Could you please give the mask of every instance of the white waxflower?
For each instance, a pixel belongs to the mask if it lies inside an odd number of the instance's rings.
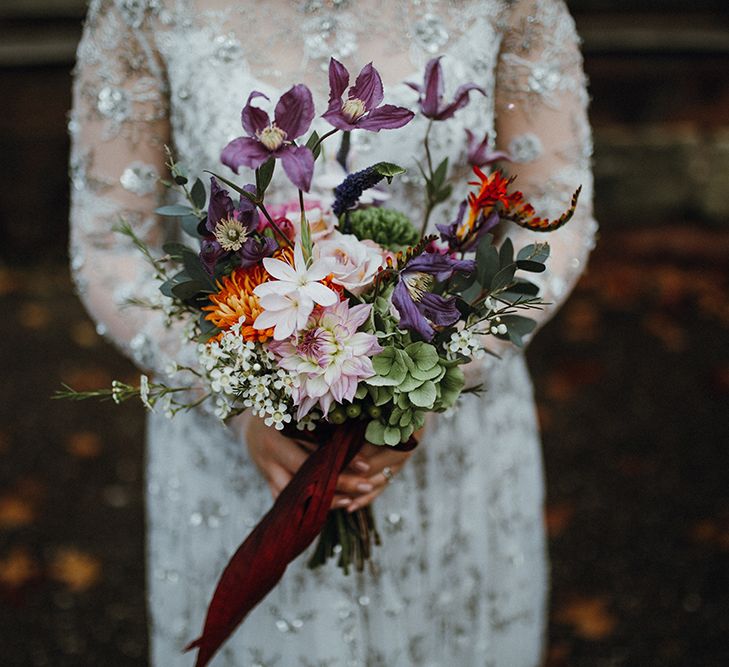
[[[139,386],[140,398],[143,404],[148,410],[153,411],[153,404],[150,400],[150,390],[149,379],[147,375],[143,374],[140,377],[140,384]]]

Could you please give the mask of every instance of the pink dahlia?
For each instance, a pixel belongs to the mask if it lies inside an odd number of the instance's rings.
[[[298,374],[299,384],[294,390],[293,399],[298,408],[297,419],[301,419],[317,405],[325,416],[333,403],[352,402],[359,382],[375,375],[371,358],[382,350],[375,336],[358,330],[370,315],[371,305],[363,304],[350,308],[346,300],[330,306],[315,309],[309,318],[307,325],[294,336],[286,340],[272,342],[269,347],[279,358],[279,364],[282,368]]]

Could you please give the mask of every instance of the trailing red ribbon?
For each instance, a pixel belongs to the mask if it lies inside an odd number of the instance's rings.
[[[272,589],[282,577],[289,563],[305,550],[321,532],[331,505],[338,476],[362,447],[366,422],[358,421],[334,427],[326,442],[310,455],[278,497],[272,507],[233,555],[222,574],[208,608],[202,635],[186,647],[185,652],[198,647],[195,667],[204,667],[247,615]]]

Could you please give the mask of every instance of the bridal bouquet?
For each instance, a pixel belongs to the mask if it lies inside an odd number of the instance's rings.
[[[552,231],[569,220],[577,203],[578,189],[567,212],[553,222],[541,218],[502,172],[481,169],[506,155],[492,152],[469,131],[467,153],[475,177],[468,183],[450,183],[447,158],[435,165],[428,141],[432,123],[446,121],[482,90],[474,84],[461,85],[450,104],[444,103],[440,59],[428,62],[423,85],[408,84],[419,93],[419,112],[428,119],[421,162],[424,214],[417,226],[406,212],[387,207],[386,185],[406,170],[395,164],[381,161],[355,173],[347,173],[350,132],[396,130],[413,120],[413,111],[383,103],[383,85],[373,65],[364,67],[350,88],[346,67],[332,58],[329,69],[330,101],[322,116],[333,128],[324,134],[308,133],[316,111],[307,86],[295,85],[277,100],[273,121],[259,103],[267,97],[253,90],[241,112],[244,134],[223,148],[221,161],[237,174],[242,167],[252,171],[252,183],[239,184],[221,175],[211,174],[209,192],[199,178],[192,183],[170,155],[171,188],[181,191],[188,203],[161,207],[156,213],[177,218],[195,244],[165,244],[163,257],[153,255],[125,224],[120,230],[132,237],[154,266],[169,319],[184,321],[184,337],[197,343],[197,364],[174,368],[191,379],[180,387],[151,381],[145,375],[137,388],[116,381],[109,392],[63,393],[76,399],[107,393],[118,402],[137,395],[150,410],[160,403],[170,415],[206,402],[222,420],[248,410],[273,427],[318,445],[269,511],[235,553],[223,573],[209,607],[202,636],[187,648],[199,647],[197,665],[205,665],[243,618],[275,586],[288,564],[320,536],[310,564],[316,566],[335,556],[341,567],[362,569],[374,542],[379,542],[371,509],[330,511],[337,478],[365,442],[407,450],[417,445],[414,436],[429,413],[451,409],[465,390],[462,366],[488,352],[489,336],[519,345],[536,324],[522,312],[539,307],[538,288],[522,276],[544,270],[550,248],[541,242],[515,250],[508,238],[496,246],[499,227],[509,222],[538,231]],[[325,173],[317,186],[314,169],[330,137],[339,134],[336,155],[342,178],[336,183]],[[267,193],[278,162],[299,195],[291,201],[269,201]],[[462,203],[437,227],[439,236],[425,233],[433,210],[451,198],[455,188],[462,190]],[[194,399],[184,398],[193,386],[198,392]]]

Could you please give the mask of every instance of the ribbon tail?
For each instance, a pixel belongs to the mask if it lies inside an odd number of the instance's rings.
[[[289,563],[304,551],[321,532],[330,508],[339,474],[364,444],[364,427],[362,421],[336,427],[325,444],[317,448],[307,459],[278,497],[272,507],[239,547],[224,569],[208,608],[202,635],[187,646],[184,651],[198,649],[195,667],[205,667],[222,645],[247,615],[270,591],[282,577]]]

